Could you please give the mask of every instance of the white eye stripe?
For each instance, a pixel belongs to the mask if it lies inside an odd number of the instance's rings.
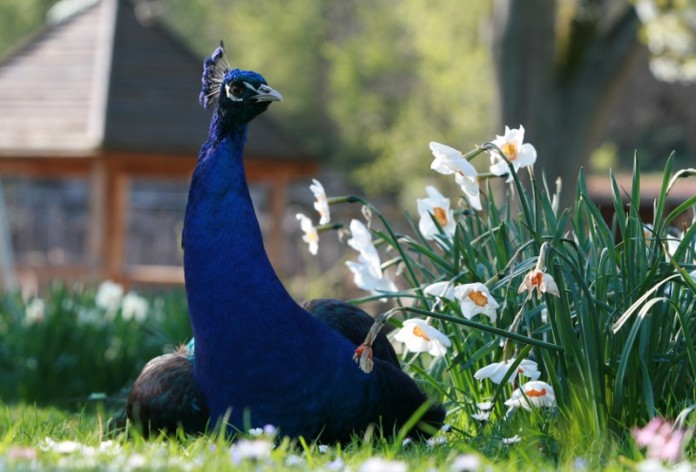
[[[243,82],[244,86],[248,88],[256,93],[260,93],[258,89],[257,89],[252,85],[249,83],[245,81]]]

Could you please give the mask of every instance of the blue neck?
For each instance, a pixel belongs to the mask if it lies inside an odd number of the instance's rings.
[[[203,147],[192,179],[184,224],[183,242],[186,285],[194,331],[201,344],[206,344],[199,336],[206,331],[200,324],[210,325],[213,319],[217,329],[235,326],[230,332],[239,332],[240,326],[236,322],[237,314],[251,317],[262,314],[245,313],[245,308],[275,307],[271,312],[276,312],[279,305],[296,305],[285,289],[275,273],[265,251],[261,232],[257,221],[245,176],[242,157],[243,149],[246,138],[246,125],[239,125],[221,139],[217,138],[218,133],[211,132],[211,138]],[[215,307],[225,307],[225,313],[216,313]],[[247,317],[243,326],[250,325]],[[266,323],[273,320],[266,318]]]
[[[254,211],[244,173],[242,156],[247,126],[236,126],[219,140],[214,121],[210,140],[203,146],[190,188],[183,233],[185,279],[191,319],[196,345],[194,376],[208,403],[213,423],[232,409],[230,424],[240,426],[245,423],[244,411],[252,411],[251,426],[284,425],[286,435],[317,434],[323,424],[315,419],[331,414],[333,392],[325,386],[334,384],[336,372],[341,372],[344,377],[338,387],[376,381],[376,377],[363,374],[354,364],[351,358],[355,347],[344,337],[310,315],[294,302],[276,275],[265,252],[260,229]],[[287,392],[295,392],[293,407],[286,406]],[[306,415],[297,413],[294,408],[302,408]],[[303,375],[311,367],[313,375]]]

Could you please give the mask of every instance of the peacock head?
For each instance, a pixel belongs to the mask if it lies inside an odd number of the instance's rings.
[[[217,110],[229,124],[245,124],[267,109],[271,102],[284,100],[282,95],[268,85],[264,77],[256,72],[230,68],[225,56],[222,43],[205,62],[202,80],[202,88],[199,99],[202,106],[207,109],[217,105]]]

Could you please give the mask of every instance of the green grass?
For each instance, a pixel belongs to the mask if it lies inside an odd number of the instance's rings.
[[[0,470],[68,469],[73,470],[156,470],[357,470],[370,458],[405,462],[411,471],[450,470],[459,456],[470,455],[477,458],[481,465],[496,470],[573,470],[579,463],[586,464],[588,470],[621,470],[641,459],[636,450],[609,438],[589,438],[578,421],[561,421],[544,434],[534,428],[534,420],[522,420],[514,427],[521,439],[517,444],[505,445],[495,436],[474,439],[463,436],[454,431],[438,434],[443,441],[434,446],[423,443],[404,446],[379,439],[364,441],[357,439],[349,445],[328,447],[300,442],[279,441],[268,454],[256,459],[237,457],[234,451],[236,446],[216,436],[144,439],[123,434],[110,438],[104,435],[105,413],[97,410],[69,413],[58,409],[29,406],[6,406],[0,412]],[[249,441],[269,441],[246,435]],[[561,447],[560,443],[573,444],[573,447]]]

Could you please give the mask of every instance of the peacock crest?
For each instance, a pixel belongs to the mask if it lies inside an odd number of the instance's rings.
[[[206,110],[213,106],[217,103],[219,96],[221,87],[225,76],[230,69],[230,67],[225,54],[223,41],[221,41],[220,46],[213,52],[211,56],[205,59],[204,64],[204,69],[202,77],[202,89],[199,98],[200,105]]]

